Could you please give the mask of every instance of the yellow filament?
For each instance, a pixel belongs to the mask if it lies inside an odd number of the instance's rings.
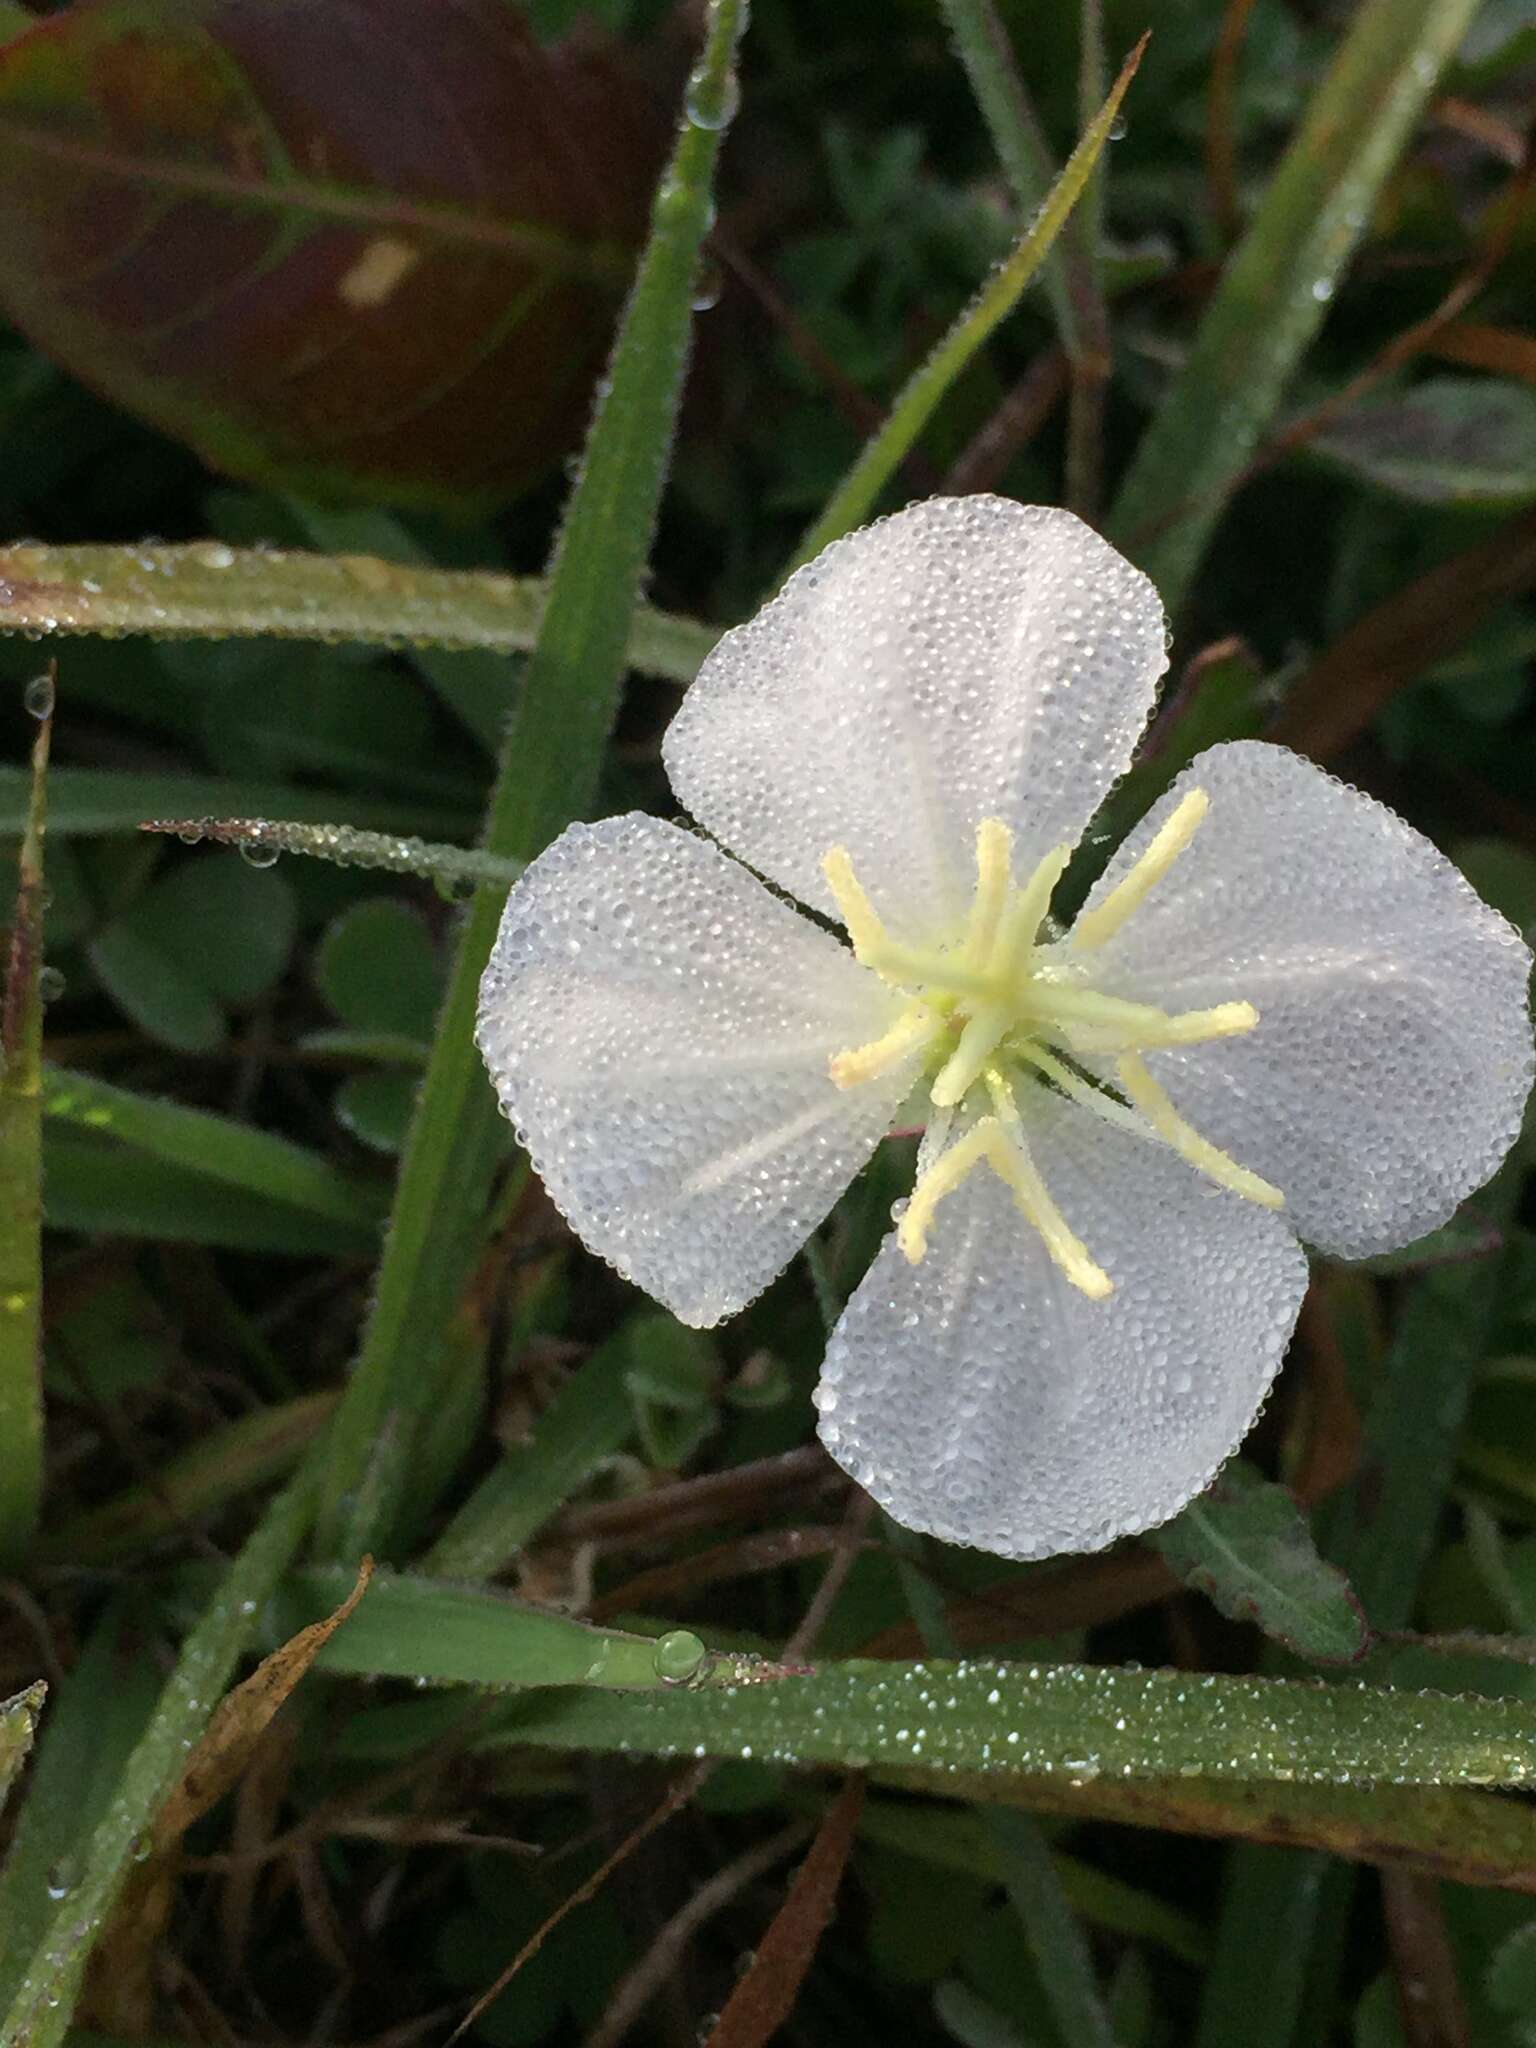
[[[1034,1018],[1050,1026],[1058,1025],[1086,1047],[1102,1050],[1195,1043],[1218,1037],[1241,1035],[1255,1028],[1260,1018],[1255,1006],[1247,1002],[1228,1002],[1203,1010],[1171,1014],[1155,1007],[1081,988],[1035,981],[1023,995],[1021,1007]]]
[[[1071,932],[1069,944],[1076,950],[1099,946],[1116,933],[1168,871],[1190,843],[1209,808],[1209,793],[1197,787],[1189,792],[1166,819],[1138,860],[1099,906],[1080,915]]]
[[[1277,1209],[1285,1204],[1282,1192],[1205,1139],[1179,1116],[1170,1100],[1138,1056],[1127,1054],[1117,1062],[1117,1077],[1123,1092],[1155,1132],[1192,1166],[1218,1184],[1262,1206]]]
[[[957,1189],[977,1165],[986,1164],[1004,1181],[1026,1221],[1038,1232],[1051,1259],[1086,1296],[1100,1300],[1113,1291],[1113,1284],[1074,1234],[1049,1195],[1029,1153],[1010,1098],[999,1083],[1010,1113],[1007,1128],[997,1115],[982,1119],[919,1179],[898,1229],[898,1243],[909,1263],[918,1264],[926,1252],[928,1231],[938,1204]]]
[[[855,873],[850,855],[845,847],[835,845],[822,857],[822,869],[857,958],[871,967],[886,938],[885,929]]]
[[[1064,844],[1053,848],[1044,855],[1017,895],[1003,924],[993,962],[994,971],[1015,974],[1021,969],[1025,953],[1034,942],[1048,909],[1052,895],[1070,859],[1072,848]]]
[[[978,970],[988,966],[1011,881],[1012,831],[1001,821],[990,817],[979,824],[976,837],[977,886],[968,922],[964,956],[967,965]]]
[[[933,1028],[933,1017],[921,1004],[911,1004],[885,1034],[865,1045],[844,1050],[834,1055],[829,1062],[830,1077],[839,1088],[845,1089],[886,1074],[925,1043]]]

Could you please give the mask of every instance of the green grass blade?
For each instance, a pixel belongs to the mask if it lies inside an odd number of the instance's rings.
[[[51,715],[42,719],[33,748],[28,813],[20,855],[16,901],[0,996],[0,1447],[0,1569],[15,1566],[26,1555],[37,1523],[43,1488],[43,1410],[41,1388],[42,1278],[41,997],[45,904],[43,856]]]
[[[357,1612],[318,1656],[317,1666],[339,1673],[524,1689],[551,1686],[658,1689],[680,1682],[724,1684],[738,1660],[711,1654],[691,1631],[673,1630],[654,1637],[591,1626],[492,1590],[458,1587],[422,1577],[378,1573]],[[352,1583],[350,1570],[324,1567],[295,1574],[284,1589],[280,1628],[284,1637],[335,1609]],[[719,1680],[710,1679],[711,1667],[723,1673]]]
[[[44,1129],[44,1205],[47,1225],[84,1234],[169,1241],[305,1257],[369,1258],[378,1254],[379,1220],[344,1222],[274,1201],[56,1120],[49,1120]]]
[[[42,1942],[51,1920],[83,1874],[82,1848],[106,1812],[119,1775],[153,1712],[159,1677],[150,1659],[132,1652],[138,1621],[123,1601],[115,1601],[99,1616],[76,1661],[49,1702],[38,1751],[0,1878],[0,2012],[11,2003],[28,1960]]]
[[[1527,1785],[1536,1782],[1536,1710],[1526,1703],[1358,1686],[1072,1665],[929,1661],[918,1664],[855,1662],[825,1665],[816,1675],[722,1692],[678,1691],[623,1698],[580,1691],[546,1694],[519,1725],[525,1742],[560,1749],[590,1748],[658,1755],[743,1755],[780,1762],[902,1769],[944,1790],[955,1772],[995,1776],[1196,1778],[1249,1783],[1334,1783],[1350,1777],[1404,1785]]]
[[[1477,8],[1477,0],[1365,0],[1270,184],[1208,307],[1185,363],[1145,435],[1113,509],[1109,536],[1148,572],[1171,612],[1180,609],[1226,502],[1281,405],[1289,380],[1325,318],[1328,304],[1444,63],[1458,46]]]
[[[636,603],[668,461],[689,345],[696,272],[712,211],[713,173],[734,90],[734,61],[746,0],[711,0],[701,60],[688,86],[675,152],[656,194],[652,230],[623,319],[551,569],[548,603],[507,738],[484,833],[488,852],[528,860],[592,802],[627,654],[629,621]],[[500,905],[484,893],[468,908],[404,1157],[392,1221],[361,1353],[338,1418],[320,1540],[331,1554],[354,1555],[387,1533],[414,1417],[431,1398],[431,1358],[476,1259],[494,1168],[508,1141],[471,1038],[478,984],[496,930]],[[392,1462],[392,1477],[381,1477],[379,1456]]]
[[[870,516],[882,491],[957,378],[1013,308],[1036,274],[1082,193],[1106,143],[1141,56],[1145,37],[1128,59],[1095,120],[1085,132],[1040,211],[1018,243],[900,393],[884,426],[874,435],[799,546],[790,568],[797,568]]]
[[[158,818],[276,817],[323,823],[341,816],[360,829],[419,834],[447,841],[474,833],[477,824],[472,810],[362,796],[231,777],[64,767],[51,771],[49,828],[54,837],[96,837],[136,830],[146,820]],[[30,787],[24,771],[0,765],[0,836],[20,836],[25,827]]]
[[[624,1384],[634,1353],[622,1330],[589,1357],[542,1413],[527,1442],[508,1452],[458,1510],[424,1561],[423,1570],[438,1577],[468,1579],[489,1578],[501,1570],[605,1457],[619,1450],[634,1433],[634,1412]]]
[[[171,1790],[228,1681],[259,1607],[269,1598],[309,1528],[320,1458],[315,1457],[270,1506],[184,1643],[149,1724],[130,1753],[109,1805],[82,1849],[79,1880],[60,1901],[28,1953],[0,2038],[15,2048],[56,2048],[66,2034],[87,1956],[110,1911],[138,1841]]]
[[[169,545],[14,545],[0,549],[0,630],[50,634],[146,635],[159,639],[261,637],[408,648],[477,649],[500,653],[527,652],[536,642],[548,594],[544,581],[481,571],[451,571],[363,556],[233,548],[211,541]],[[626,636],[626,658],[636,669],[678,682],[689,682],[717,637],[713,628],[637,605]],[[508,693],[508,677],[499,679],[503,700]]]
[[[134,1149],[289,1208],[370,1231],[380,1226],[384,1204],[376,1188],[353,1180],[326,1158],[290,1140],[213,1113],[133,1092],[85,1074],[48,1067],[42,1075],[42,1106],[46,1116],[113,1138]]]
[[[363,832],[348,826],[255,818],[191,818],[146,820],[141,829],[174,834],[187,843],[206,841],[279,854],[294,853],[344,866],[354,866],[430,879],[455,892],[484,886],[505,891],[522,870],[522,863],[507,860],[479,849],[443,845],[408,836]]]

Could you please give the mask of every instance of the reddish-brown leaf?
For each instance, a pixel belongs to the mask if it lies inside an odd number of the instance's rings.
[[[0,299],[33,340],[89,383],[238,475],[408,498],[494,499],[520,486],[573,444],[644,227],[665,137],[648,100],[591,47],[541,48],[509,0],[84,0],[0,49]]]

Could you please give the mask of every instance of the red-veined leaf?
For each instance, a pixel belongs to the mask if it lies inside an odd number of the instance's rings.
[[[82,0],[0,50],[0,299],[37,344],[123,406],[189,442],[215,466],[268,481],[363,489],[373,497],[496,499],[527,481],[573,444],[643,232],[664,138],[648,103],[593,46],[541,49],[511,0]]]

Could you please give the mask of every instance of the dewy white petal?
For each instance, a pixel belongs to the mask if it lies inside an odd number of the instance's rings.
[[[1012,829],[1014,872],[1026,875],[1052,845],[1073,843],[1129,761],[1166,662],[1163,610],[1150,582],[1072,514],[982,495],[921,503],[833,543],[752,620],[722,638],[686,695],[663,748],[678,798],[725,845],[771,879],[831,916],[837,909],[820,864],[830,848],[843,848],[896,939],[927,944],[963,919],[974,888],[977,826],[990,817]]]
[[[1279,1365],[1306,1286],[1306,1259],[1281,1218],[1203,1181],[1171,1152],[1110,1128],[1060,1097],[1035,1089],[1024,1102],[1024,1125],[1042,1177],[1067,1219],[1108,1268],[1116,1289],[1106,1300],[1090,1300],[1056,1268],[995,1174],[977,1170],[936,1212],[927,1258],[912,1266],[890,1238],[833,1333],[818,1395],[821,1437],[831,1453],[899,1522],[954,1542],[1021,1559],[1092,1550],[1165,1521],[1202,1489],[1248,1430]]]
[[[1117,853],[1087,904],[1103,902],[1190,787],[1209,792],[1209,814],[1164,880],[1090,958],[1096,990],[1183,1010],[1241,997],[1258,1008],[1258,1026],[1245,1036],[1147,1053],[1147,1066],[1198,1132],[1283,1191],[1287,1219],[1306,1241],[1349,1258],[1405,1244],[1441,1223],[1492,1173],[1516,1136],[1533,1075],[1527,992],[1531,954],[1516,930],[1485,904],[1433,845],[1389,810],[1284,749],[1258,742],[1231,742],[1200,756]]]
[[[901,1004],[839,944],[703,839],[653,818],[631,815],[569,829],[513,888],[482,987],[477,1038],[499,1095],[552,1197],[584,1242],[687,1322],[707,1326],[744,1305],[785,1265],[870,1155],[915,1076],[916,1054],[854,1088],[837,1088],[827,1071],[833,1053],[889,1030]]]

